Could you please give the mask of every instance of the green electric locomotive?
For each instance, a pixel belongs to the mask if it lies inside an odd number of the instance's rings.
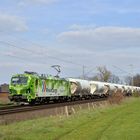
[[[10,93],[9,98],[11,101],[18,102],[38,103],[43,103],[47,102],[51,100],[56,101],[60,100],[69,99],[71,95],[70,88],[70,82],[65,79],[57,78],[59,77],[49,76],[44,76],[46,75],[39,76],[37,73],[33,72],[26,72],[23,74],[17,74],[12,76],[11,81],[9,87]]]

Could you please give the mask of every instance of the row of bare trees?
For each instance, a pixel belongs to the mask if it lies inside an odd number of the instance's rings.
[[[113,73],[104,66],[101,66],[97,67],[97,69],[98,73],[94,76],[92,77],[88,77],[88,79],[97,81],[108,82],[114,83],[119,84],[117,83],[122,84],[124,84],[120,79],[119,76],[114,75]],[[125,84],[129,85],[139,86],[140,88],[140,74],[137,74],[133,76],[133,78],[132,80],[132,76],[126,76],[124,80]]]

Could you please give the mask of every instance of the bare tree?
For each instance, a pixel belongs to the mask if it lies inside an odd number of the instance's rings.
[[[140,88],[140,74],[136,74],[133,78],[133,85],[135,86],[139,86]]]
[[[110,76],[109,82],[113,83],[117,83],[116,84],[120,82],[120,78],[117,76],[113,74]]]
[[[105,66],[100,66],[98,67],[97,68],[97,69],[99,73],[97,76],[98,81],[108,82],[111,76],[112,75],[110,71],[108,70],[107,69]]]
[[[132,77],[130,76],[126,76],[125,78],[125,82],[127,85],[131,85],[132,81]]]
[[[119,77],[113,74],[112,73],[112,72],[108,70],[105,66],[101,66],[97,67],[97,69],[98,73],[94,76],[92,77],[88,77],[89,80],[100,81],[104,82],[119,83],[121,82]]]

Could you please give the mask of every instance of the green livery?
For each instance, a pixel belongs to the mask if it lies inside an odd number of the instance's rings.
[[[46,76],[48,77],[43,76],[39,76],[37,73],[31,72],[26,72],[23,74],[17,74],[12,76],[9,88],[10,90],[10,94],[9,98],[11,101],[20,102],[45,102],[49,100],[53,100],[58,99],[56,100],[63,98],[67,98],[71,97],[70,86],[70,82],[64,79],[59,78],[51,76]]]

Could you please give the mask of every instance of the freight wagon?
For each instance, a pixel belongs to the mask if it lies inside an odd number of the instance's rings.
[[[112,94],[113,92],[116,93],[119,91],[124,95],[128,94],[128,95],[133,93],[134,92],[140,92],[140,87],[129,86],[116,84],[103,82],[91,81],[78,79],[72,78],[65,78],[67,79],[61,78],[57,78],[59,77],[41,75],[41,76],[34,72],[26,72],[22,74],[17,74],[12,76],[11,81],[9,87],[10,93],[9,98],[11,101],[20,102],[37,103],[44,103],[52,101],[56,102],[61,101],[68,101],[72,100],[81,99],[83,98],[86,99],[98,97],[106,97]]]

